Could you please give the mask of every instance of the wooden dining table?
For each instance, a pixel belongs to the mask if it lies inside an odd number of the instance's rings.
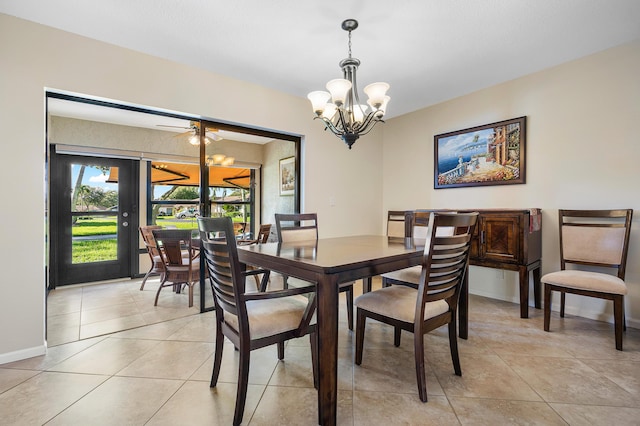
[[[241,262],[262,267],[289,276],[317,283],[317,332],[319,356],[318,405],[319,425],[336,425],[337,407],[338,302],[339,284],[363,278],[370,286],[370,277],[420,264],[424,247],[424,240],[413,240],[409,238],[396,238],[384,236],[366,235],[322,239],[287,243],[268,243],[239,247],[238,254]]]

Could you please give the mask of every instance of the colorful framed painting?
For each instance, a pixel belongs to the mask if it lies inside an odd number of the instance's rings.
[[[434,136],[434,189],[476,186],[519,184],[525,184],[525,168],[526,116],[447,133]]]
[[[296,182],[295,157],[289,157],[280,160],[279,165],[279,171],[280,193],[281,196],[290,195],[294,195],[295,191]]]

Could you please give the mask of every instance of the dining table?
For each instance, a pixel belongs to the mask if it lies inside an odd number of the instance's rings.
[[[316,283],[318,358],[319,368],[318,391],[318,422],[322,425],[336,425],[337,403],[338,314],[339,284],[346,282],[362,279],[364,284],[364,291],[370,290],[371,277],[385,273],[421,264],[424,247],[424,239],[400,238],[375,235],[359,235],[283,243],[267,243],[238,247],[239,260],[244,263],[261,267],[285,275]]]

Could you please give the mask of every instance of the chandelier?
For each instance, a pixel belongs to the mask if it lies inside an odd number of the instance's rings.
[[[348,58],[342,60],[339,64],[343,72],[343,78],[329,81],[326,85],[327,91],[316,91],[309,93],[307,97],[311,101],[313,110],[317,116],[313,119],[320,119],[325,123],[325,128],[330,130],[347,144],[350,149],[359,137],[368,133],[379,122],[383,122],[382,118],[385,113],[390,97],[385,94],[390,86],[383,82],[372,83],[365,87],[364,91],[368,97],[367,105],[362,104],[359,99],[356,81],[356,72],[360,63],[359,59],[352,57],[351,46],[351,34],[358,26],[357,20],[353,19],[344,20],[341,26],[343,30],[348,31]]]

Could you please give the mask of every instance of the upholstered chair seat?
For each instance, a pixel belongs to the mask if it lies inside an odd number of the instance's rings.
[[[284,298],[248,301],[246,304],[249,327],[249,335],[252,340],[292,331],[298,328],[309,303],[308,298],[300,295],[295,295]],[[239,330],[238,317],[225,311],[225,320],[227,324],[237,331]]]
[[[585,290],[623,295],[627,295],[627,287],[624,281],[616,276],[596,272],[576,270],[564,270],[550,273],[543,276],[542,281],[554,285],[561,285],[565,287],[574,289]]]
[[[392,286],[364,294],[356,299],[355,304],[356,307],[387,317],[406,322],[413,322],[415,317],[416,304],[418,295],[418,290],[405,286]],[[437,300],[437,301],[425,303],[424,321],[449,311],[449,306],[445,300]]]

